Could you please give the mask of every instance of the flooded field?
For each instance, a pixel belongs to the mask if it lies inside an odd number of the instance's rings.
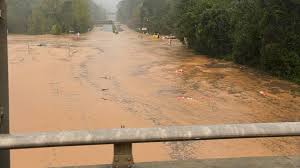
[[[171,47],[167,41],[154,39],[148,36],[142,36],[132,31],[127,29],[118,35],[97,28],[83,36],[79,40],[75,40],[73,36],[37,36],[9,35],[10,93],[11,119],[11,132],[16,133],[24,133],[42,131],[80,130],[91,130],[105,128],[118,128],[122,125],[129,127],[150,127],[176,125],[192,125],[215,124],[300,121],[300,86],[268,76],[245,67],[195,54],[183,46],[178,42],[174,42]],[[136,162],[152,161],[198,159],[203,158],[220,158],[254,156],[300,155],[300,138],[273,138],[271,139],[234,140],[203,141],[199,142],[139,144],[134,146],[134,154]],[[75,147],[24,150],[18,150],[12,151],[12,167],[16,168],[23,167],[38,168],[77,165],[90,165],[102,163],[110,163],[112,159],[112,145],[105,146]]]

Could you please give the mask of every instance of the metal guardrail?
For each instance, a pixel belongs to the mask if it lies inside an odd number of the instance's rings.
[[[139,143],[156,142],[177,141],[200,140],[226,139],[241,138],[252,138],[273,137],[296,136],[300,136],[300,122],[291,122],[287,123],[273,123],[251,124],[216,125],[208,126],[194,126],[168,127],[154,128],[126,129],[126,128],[106,130],[86,131],[75,131],[53,132],[41,133],[6,135],[0,135],[0,150],[9,149],[39,148],[46,147],[72,146],[89,145],[113,144],[126,143]]]
[[[119,129],[88,131],[75,131],[53,132],[26,134],[4,135],[0,135],[0,150],[16,149],[35,148],[70,146],[93,145],[110,144],[114,144],[114,158],[113,167],[118,168],[132,167],[133,163],[132,148],[132,143],[164,142],[171,141],[209,140],[221,139],[252,138],[279,137],[285,137],[300,136],[300,122],[289,122],[285,123],[272,123],[250,124],[213,125],[209,126],[191,126],[151,128],[131,129],[127,129],[123,128]]]

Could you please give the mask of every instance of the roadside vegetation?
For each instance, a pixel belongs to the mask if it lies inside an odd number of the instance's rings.
[[[86,32],[93,27],[93,22],[97,20],[103,20],[105,17],[105,10],[100,6],[96,4],[90,0],[8,0],[8,17],[9,21],[8,25],[8,29],[10,33],[42,34],[49,33],[54,34],[58,34],[72,32]]]
[[[270,73],[277,76],[300,83],[300,0],[123,0],[119,3],[118,10],[118,17],[119,21],[136,30],[146,26],[150,33],[172,34],[185,43],[191,48],[200,53],[223,59],[232,60],[237,63],[250,66]]]

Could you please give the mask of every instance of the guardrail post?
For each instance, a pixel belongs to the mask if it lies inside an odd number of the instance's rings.
[[[0,0],[0,133],[3,134],[8,134],[9,132],[9,107],[8,88],[8,65],[7,44],[7,20],[6,5],[6,1],[4,0]],[[9,150],[0,150],[0,167],[3,168],[9,168],[10,166],[10,155]]]
[[[114,144],[114,153],[113,168],[132,168],[134,165],[134,161],[132,153],[132,144],[130,143],[124,143],[120,144]]]
[[[132,151],[132,143],[121,143],[117,144],[114,144],[114,156],[113,161],[112,168],[130,168],[134,167],[134,161]],[[125,125],[121,125],[122,130],[124,127],[125,129]]]

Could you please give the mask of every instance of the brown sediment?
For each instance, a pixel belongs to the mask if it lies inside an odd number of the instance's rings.
[[[194,54],[175,41],[171,47],[167,41],[152,39],[146,36],[142,38],[136,33],[124,28],[126,30],[118,35],[97,29],[87,34],[79,41],[74,41],[71,36],[31,36],[15,35],[9,36],[10,88],[11,114],[11,131],[20,133],[38,131],[87,130],[106,128],[115,128],[124,125],[128,127],[150,127],[170,125],[212,124],[233,123],[271,122],[288,121],[300,121],[300,107],[299,86],[288,82],[279,80],[244,67]],[[156,161],[177,159],[217,158],[255,156],[293,155],[300,155],[299,138],[274,138],[272,139],[235,140],[204,141],[199,142],[140,144],[134,146],[135,161]],[[76,165],[87,165],[103,163],[110,163],[112,159],[112,146],[74,147],[26,150],[17,150],[12,152],[12,168],[29,167],[34,168]]]

